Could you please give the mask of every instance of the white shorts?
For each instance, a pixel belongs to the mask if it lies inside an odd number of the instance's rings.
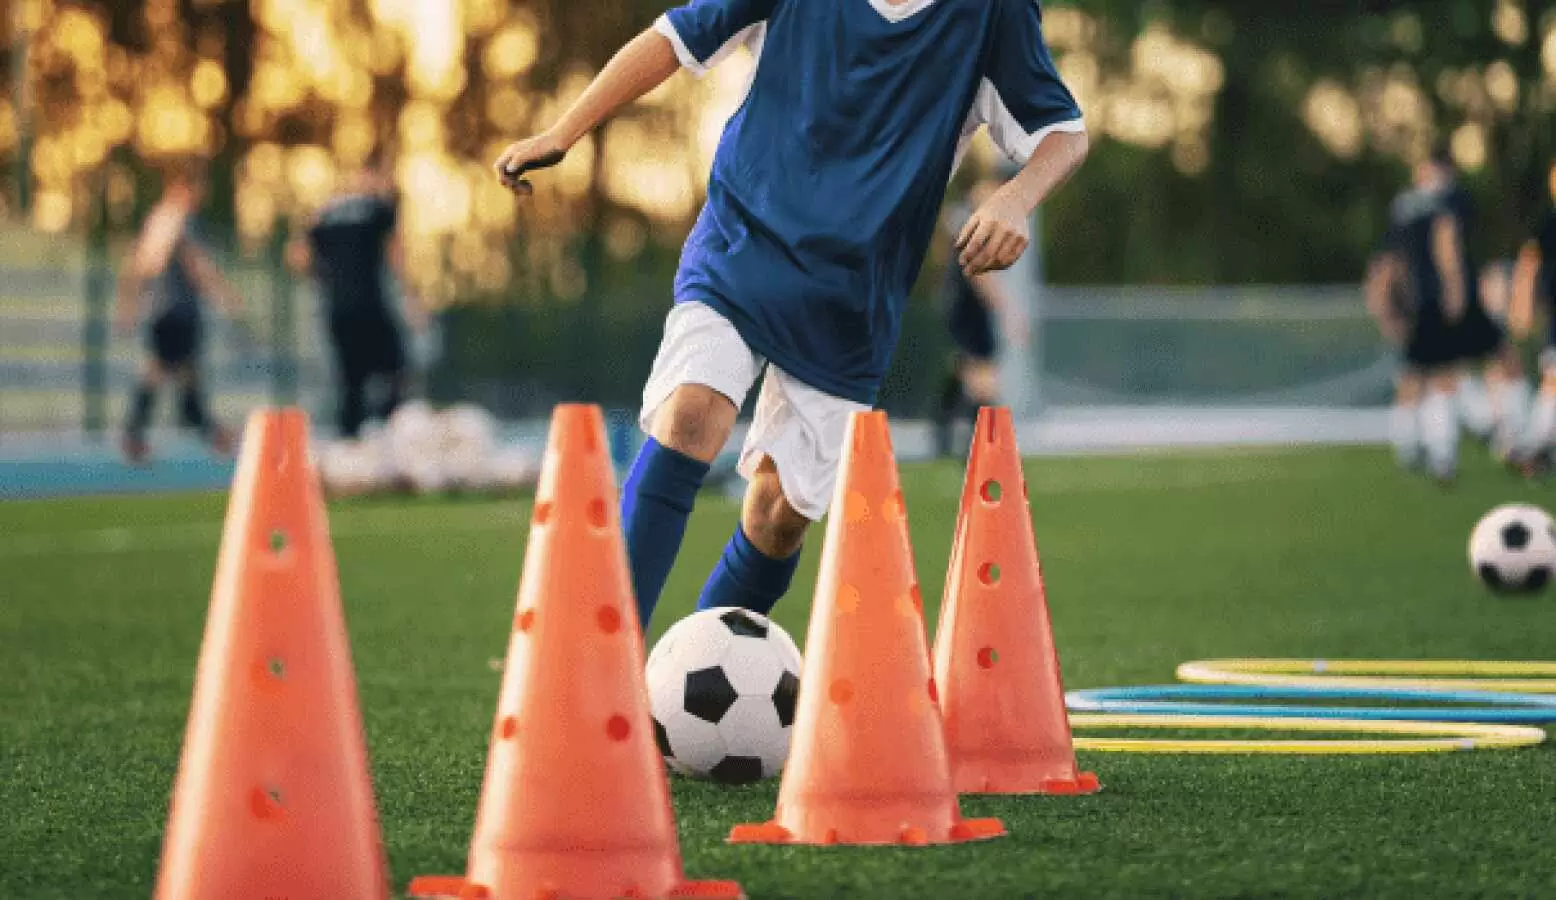
[[[650,432],[656,412],[679,386],[693,383],[711,388],[740,407],[765,367],[766,373],[754,416],[739,459],[739,472],[750,480],[765,457],[773,459],[785,498],[798,513],[815,522],[823,517],[831,501],[850,413],[871,409],[865,404],[839,398],[810,387],[753,352],[730,322],[703,303],[679,302],[667,316],[664,336],[645,389],[640,425]]]

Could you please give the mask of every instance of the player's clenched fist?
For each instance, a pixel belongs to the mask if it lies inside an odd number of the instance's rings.
[[[974,213],[960,233],[956,242],[959,264],[969,278],[991,271],[1007,269],[1017,261],[1030,242],[1028,212],[1023,204],[1003,191],[996,191]]]
[[[561,162],[565,157],[568,148],[548,133],[511,143],[499,156],[494,165],[495,173],[502,184],[517,195],[524,196],[532,193],[533,187],[523,176],[529,172],[554,166]]]

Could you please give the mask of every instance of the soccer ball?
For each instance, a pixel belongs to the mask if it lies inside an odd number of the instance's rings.
[[[1473,570],[1486,586],[1499,593],[1535,593],[1545,589],[1556,570],[1556,522],[1542,509],[1528,504],[1507,504],[1495,508],[1483,517],[1472,532],[1469,544],[1469,556]]]
[[[423,401],[416,400],[401,405],[390,417],[385,430],[388,442],[390,460],[397,479],[418,493],[427,494],[441,492],[448,484],[448,475],[443,465],[442,450],[444,430],[443,423],[430,406]]]
[[[354,441],[337,441],[325,445],[318,456],[317,469],[324,488],[331,496],[342,497],[360,496],[375,492],[383,486],[382,465],[377,446],[367,439]]]
[[[441,452],[445,474],[450,485],[459,489],[477,491],[486,489],[490,484],[491,459],[496,452],[496,422],[489,413],[475,405],[463,404],[443,412],[439,418],[443,427]]]
[[[697,612],[672,626],[655,646],[646,665],[657,743],[671,769],[679,774],[731,784],[743,784],[778,776],[787,758],[791,726],[798,694],[801,656],[790,636],[764,616],[743,609],[725,608]]]

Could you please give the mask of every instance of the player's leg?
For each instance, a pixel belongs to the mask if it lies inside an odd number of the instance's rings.
[[[1487,368],[1486,377],[1491,393],[1491,400],[1495,416],[1495,429],[1493,449],[1498,457],[1513,461],[1520,451],[1522,435],[1526,432],[1531,396],[1531,391],[1517,347],[1509,341],[1504,340],[1499,343]]]
[[[1455,389],[1458,411],[1466,430],[1482,441],[1492,441],[1496,426],[1496,420],[1491,373],[1487,373],[1484,381],[1474,370],[1474,366],[1467,366],[1460,374]]]
[[[375,370],[381,377],[383,391],[381,396],[370,412],[374,418],[386,421],[402,403],[411,381],[405,338],[400,329],[386,312],[379,323],[379,331],[375,338]]]
[[[623,483],[621,515],[641,625],[646,629],[682,542],[687,522],[711,464],[723,448],[733,428],[739,408],[762,365],[729,322],[702,303],[680,303],[667,316],[664,336],[646,386],[640,424],[649,435]]]
[[[370,373],[358,318],[350,315],[336,314],[331,317],[329,327],[331,342],[335,355],[335,367],[337,406],[337,429],[340,437],[349,440],[357,438],[367,417],[367,390]]]
[[[703,589],[698,602],[698,608],[742,607],[765,615],[788,590],[797,567],[804,538],[811,520],[794,509],[783,494],[777,466],[770,458],[764,458],[752,475],[744,502],[740,521]]]
[[[1389,434],[1397,462],[1403,469],[1412,470],[1421,465],[1423,452],[1419,424],[1419,408],[1424,390],[1424,377],[1420,372],[1407,368],[1396,379],[1394,403],[1389,413]]]
[[[1459,373],[1456,367],[1448,366],[1434,371],[1428,376],[1426,394],[1421,404],[1420,429],[1429,474],[1441,481],[1449,481],[1456,475],[1459,434],[1459,424],[1455,401],[1455,395],[1459,380]]]
[[[180,425],[197,433],[218,453],[225,454],[232,452],[233,440],[230,430],[217,421],[211,413],[203,381],[196,366],[192,362],[182,365],[170,373],[180,391]]]
[[[962,418],[966,400],[965,388],[962,379],[962,360],[959,352],[949,362],[936,402],[934,422],[937,455],[943,458],[954,455],[956,423]]]
[[[1525,434],[1520,443],[1518,457],[1528,472],[1537,469],[1545,464],[1556,440],[1556,346],[1542,352],[1540,363],[1542,375],[1540,390],[1534,401]]]
[[[737,605],[766,615],[789,588],[799,561],[802,543],[809,525],[823,516],[831,500],[850,415],[868,406],[828,395],[798,381],[775,367],[769,367],[739,466],[750,482],[740,521],[699,598],[699,610]]]
[[[132,391],[122,441],[122,448],[125,456],[131,463],[140,463],[146,458],[149,449],[146,438],[146,433],[155,410],[157,396],[167,375],[154,352],[145,361]]]

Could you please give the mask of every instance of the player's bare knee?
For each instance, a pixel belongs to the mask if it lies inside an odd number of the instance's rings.
[[[777,559],[791,556],[801,548],[810,520],[795,510],[784,495],[776,469],[768,460],[752,479],[742,516],[742,524],[751,543],[766,556]]]
[[[737,411],[731,401],[710,388],[700,385],[683,385],[676,390],[655,417],[653,436],[662,445],[705,462],[711,462],[723,448],[731,431]]]

